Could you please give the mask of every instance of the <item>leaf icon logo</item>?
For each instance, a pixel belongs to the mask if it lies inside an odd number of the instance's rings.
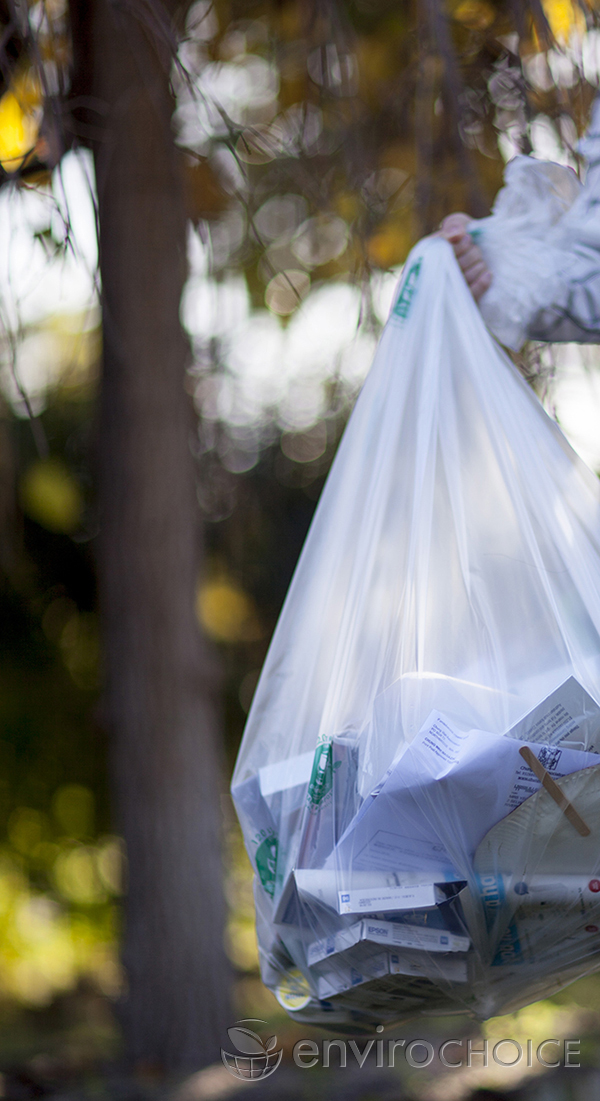
[[[238,1026],[228,1028],[228,1034],[229,1038],[239,1052],[248,1055],[260,1055],[265,1053],[265,1047],[260,1037],[255,1033],[252,1030]]]
[[[260,1035],[248,1027],[249,1023],[265,1024],[264,1021],[251,1019],[238,1022],[227,1030],[229,1039],[239,1054],[233,1054],[221,1048],[221,1058],[226,1068],[238,1079],[244,1081],[252,1081],[269,1077],[281,1064],[284,1049],[276,1050],[277,1040],[276,1034],[263,1041]]]

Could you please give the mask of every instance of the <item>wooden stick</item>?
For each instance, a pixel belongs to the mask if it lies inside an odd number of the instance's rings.
[[[545,789],[563,812],[569,821],[581,836],[589,836],[591,831],[572,805],[529,747],[524,746],[518,751],[526,763],[530,767]]]

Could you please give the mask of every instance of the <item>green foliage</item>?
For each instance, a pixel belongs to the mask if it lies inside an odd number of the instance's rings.
[[[50,395],[42,422],[51,453],[44,461],[37,459],[29,424],[5,410],[2,425],[4,453],[12,456],[10,472],[26,512],[4,535],[0,587],[0,1003],[12,998],[31,1006],[42,1006],[87,974],[106,992],[117,992],[120,980],[115,947],[117,914],[116,901],[121,892],[122,854],[119,840],[112,836],[106,782],[105,740],[94,718],[101,677],[93,561],[87,525],[91,522],[87,445],[93,397],[59,385]]]

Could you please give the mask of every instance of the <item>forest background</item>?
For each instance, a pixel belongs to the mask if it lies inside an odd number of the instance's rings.
[[[281,604],[340,435],[366,373],[408,249],[453,209],[486,216],[511,156],[525,152],[582,169],[577,150],[600,79],[600,33],[595,5],[585,0],[341,0],[238,2],[3,0],[0,4],[0,343],[0,1013],[5,1024],[0,1063],[25,1063],[43,1077],[123,1051],[137,1068],[174,1070],[210,1064],[235,1017],[265,1017],[293,1035],[258,976],[249,870],[226,791],[245,718]],[[600,470],[600,386],[595,349],[529,350],[520,364],[588,462]],[[576,1027],[597,1028],[598,983],[591,981],[511,1022],[514,1030]],[[40,1071],[40,1050],[53,1056]]]

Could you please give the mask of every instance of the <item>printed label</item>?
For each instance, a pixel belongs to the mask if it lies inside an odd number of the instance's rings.
[[[332,747],[331,742],[318,746],[316,750],[309,784],[307,797],[309,807],[313,810],[319,809],[326,798],[332,792],[334,772],[340,767],[342,761],[332,762]]]
[[[339,892],[339,902],[338,909],[340,914],[368,913],[407,909],[430,908],[435,906],[442,898],[441,894],[433,884],[415,886],[383,888],[367,890],[352,890],[344,892]]]
[[[297,1011],[303,1009],[311,1000],[311,994],[308,982],[298,969],[293,969],[283,977],[276,990],[276,997],[280,1004],[288,1011]]]
[[[522,962],[523,955],[516,923],[512,921],[503,935],[499,943],[497,952],[492,962],[492,966],[500,966]]]
[[[400,319],[404,320],[408,317],[415,292],[422,262],[420,257],[410,268],[403,283],[397,300],[392,310],[392,314]]]
[[[577,742],[587,750],[593,750],[600,711],[598,704],[584,689],[574,677],[570,677],[544,700],[508,731],[508,736],[532,743],[543,743],[554,745],[567,739]]]
[[[278,849],[278,841],[276,836],[272,835],[264,840],[257,849],[255,856],[257,871],[262,885],[266,893],[272,898],[274,894],[275,887]]]
[[[477,878],[485,913],[487,927],[491,928],[497,913],[503,904],[505,899],[504,882],[502,877],[492,874],[477,875]]]

